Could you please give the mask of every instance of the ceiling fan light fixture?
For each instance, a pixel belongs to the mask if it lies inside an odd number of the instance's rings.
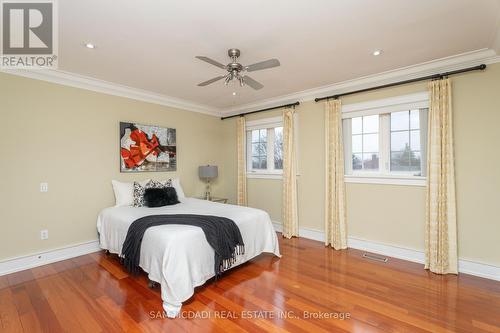
[[[280,66],[280,63],[278,59],[270,59],[252,64],[248,66],[244,66],[240,63],[236,62],[240,55],[240,50],[234,48],[228,50],[228,55],[231,59],[232,62],[226,65],[205,56],[196,56],[195,58],[199,59],[219,68],[226,70],[228,73],[223,76],[219,76],[201,83],[197,86],[205,86],[213,83],[223,78],[224,78],[224,84],[227,86],[231,81],[236,79],[239,83],[241,87],[247,85],[256,90],[262,89],[264,86],[260,83],[247,75],[242,74],[246,72],[252,72],[261,70]]]

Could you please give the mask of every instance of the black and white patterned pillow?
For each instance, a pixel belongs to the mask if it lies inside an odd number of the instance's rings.
[[[159,183],[161,183],[165,186],[163,187],[170,187],[174,186],[172,184],[172,179],[170,179],[172,178],[168,179],[162,182]]]
[[[136,207],[141,207],[145,206],[144,195],[146,189],[153,188],[159,188],[172,187],[172,181],[173,180],[169,179],[167,181],[161,182],[155,180],[151,180],[148,182],[143,186],[139,183],[138,182],[134,182],[133,191],[133,206]]]

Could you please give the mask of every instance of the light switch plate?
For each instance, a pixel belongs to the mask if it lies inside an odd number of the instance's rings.
[[[48,192],[48,183],[40,183],[40,192]]]
[[[41,230],[40,233],[40,238],[41,240],[45,240],[48,239],[49,236],[48,231],[49,230],[44,229],[46,230]]]

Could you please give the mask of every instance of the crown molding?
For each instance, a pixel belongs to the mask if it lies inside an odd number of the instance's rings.
[[[0,72],[58,84],[97,92],[151,103],[175,108],[195,112],[206,114],[219,117],[221,114],[219,109],[173,97],[127,86],[114,83],[64,71],[47,69],[27,70],[16,70],[7,69]]]
[[[481,49],[478,50],[427,62],[388,71],[341,82],[306,90],[299,92],[280,96],[256,102],[224,109],[220,111],[225,117],[238,114],[252,111],[258,109],[266,108],[297,101],[304,102],[313,100],[317,97],[332,95],[349,91],[367,88],[377,85],[387,84],[403,80],[407,80],[442,72],[451,71],[483,64],[491,64],[500,62],[500,57],[493,49]]]
[[[0,72],[49,82],[83,89],[132,99],[180,109],[219,117],[224,116],[229,116],[252,111],[258,109],[277,106],[297,101],[303,102],[310,101],[317,97],[331,95],[348,91],[366,88],[376,85],[386,84],[433,74],[440,72],[450,71],[482,64],[491,64],[500,62],[500,57],[493,49],[482,49],[478,50],[414,65],[354,79],[302,91],[229,108],[217,108],[161,94],[114,83],[64,71],[44,69],[32,70],[0,70]]]

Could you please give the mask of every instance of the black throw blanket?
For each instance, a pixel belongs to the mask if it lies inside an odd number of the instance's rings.
[[[214,216],[183,214],[177,214],[175,215],[158,215],[146,216],[138,219],[130,225],[122,250],[123,263],[128,271],[134,274],[139,273],[139,266],[141,246],[144,234],[147,229],[154,226],[171,224],[182,225],[190,225],[200,227],[203,231],[208,242],[215,252],[215,277],[218,278],[222,272],[230,268],[236,259],[236,255],[244,254],[244,245],[240,231],[235,222],[227,218]]]

